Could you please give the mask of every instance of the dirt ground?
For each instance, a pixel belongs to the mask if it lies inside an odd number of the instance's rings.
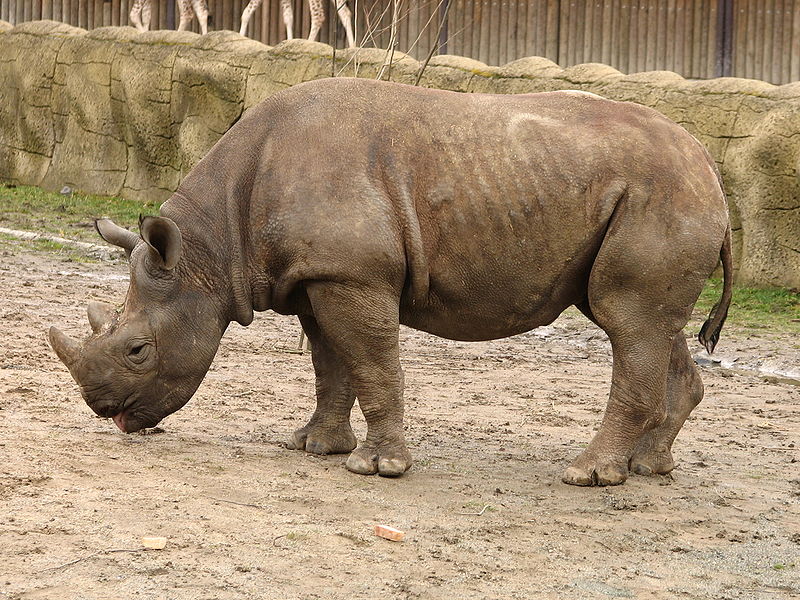
[[[297,343],[298,320],[264,312],[249,328],[232,326],[204,383],[190,403],[147,435],[122,435],[110,420],[95,419],[66,371],[44,340],[51,323],[80,338],[89,331],[84,309],[89,298],[121,303],[127,284],[126,264],[70,262],[5,242],[0,255],[0,599],[120,599],[601,598],[800,598],[800,386],[742,371],[703,366],[706,396],[675,443],[676,471],[665,478],[632,476],[623,487],[575,488],[560,483],[560,473],[588,441],[600,421],[610,380],[610,350],[605,336],[576,313],[568,313],[550,327],[510,339],[485,343],[456,343],[405,329],[401,332],[406,384],[406,430],[415,465],[403,478],[362,477],[346,471],[343,456],[320,457],[286,449],[285,442],[313,411],[311,358],[280,351]],[[738,365],[767,363],[800,368],[800,345],[796,338],[727,327],[717,351]],[[372,535],[377,522],[405,530],[403,543],[388,542]],[[166,536],[164,550],[141,550],[141,536]],[[353,415],[359,437],[366,431],[357,409]]]

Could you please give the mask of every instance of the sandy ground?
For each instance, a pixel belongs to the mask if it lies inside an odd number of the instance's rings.
[[[248,328],[232,326],[203,385],[189,404],[148,435],[122,435],[109,420],[95,419],[66,371],[44,340],[51,323],[80,338],[89,330],[84,307],[91,298],[121,303],[127,284],[126,264],[68,262],[6,242],[0,250],[0,598],[106,599],[419,598],[800,598],[800,387],[746,373],[703,367],[706,396],[675,444],[677,467],[671,477],[632,477],[623,487],[585,489],[560,484],[560,472],[588,441],[601,418],[610,378],[610,350],[604,335],[576,313],[565,315],[549,328],[491,343],[457,343],[403,329],[402,352],[406,377],[406,430],[416,465],[401,479],[357,476],[345,470],[343,456],[320,457],[286,449],[284,443],[313,411],[311,358],[279,351],[296,343],[298,321],[265,312]],[[800,365],[800,343],[785,336],[726,328],[718,352],[743,364],[772,360],[789,367]],[[389,524],[408,532],[401,544],[375,538],[375,523]],[[169,542],[164,550],[141,550],[141,536],[166,536]],[[357,434],[364,435],[363,418],[354,410]]]

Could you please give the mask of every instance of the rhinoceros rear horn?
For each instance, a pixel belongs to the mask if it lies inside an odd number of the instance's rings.
[[[99,235],[106,241],[124,249],[127,256],[129,257],[134,248],[140,239],[138,235],[119,226],[107,218],[95,219],[95,227]]]
[[[61,361],[69,368],[76,363],[80,349],[79,343],[71,339],[55,327],[51,327],[48,334],[49,342]]]
[[[140,230],[142,238],[160,259],[163,268],[170,270],[176,266],[181,255],[182,243],[182,237],[179,229],[172,219],[164,217],[140,216]]]
[[[116,314],[116,311],[114,307],[105,303],[94,301],[90,301],[88,305],[88,317],[93,333],[98,333],[105,325],[110,323],[114,318]]]

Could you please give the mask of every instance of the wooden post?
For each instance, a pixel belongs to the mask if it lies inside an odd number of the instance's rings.
[[[439,19],[440,23],[438,39],[438,55],[447,54],[447,50],[449,38],[449,5],[452,0],[443,0],[439,7]]]
[[[717,0],[717,26],[715,67],[714,74],[715,77],[727,77],[731,76],[732,68],[732,56],[734,24],[733,0]]]

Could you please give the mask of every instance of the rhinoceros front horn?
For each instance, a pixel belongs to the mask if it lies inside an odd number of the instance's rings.
[[[55,327],[51,327],[48,334],[49,342],[61,361],[69,368],[76,363],[80,349],[79,343],[71,339]]]

